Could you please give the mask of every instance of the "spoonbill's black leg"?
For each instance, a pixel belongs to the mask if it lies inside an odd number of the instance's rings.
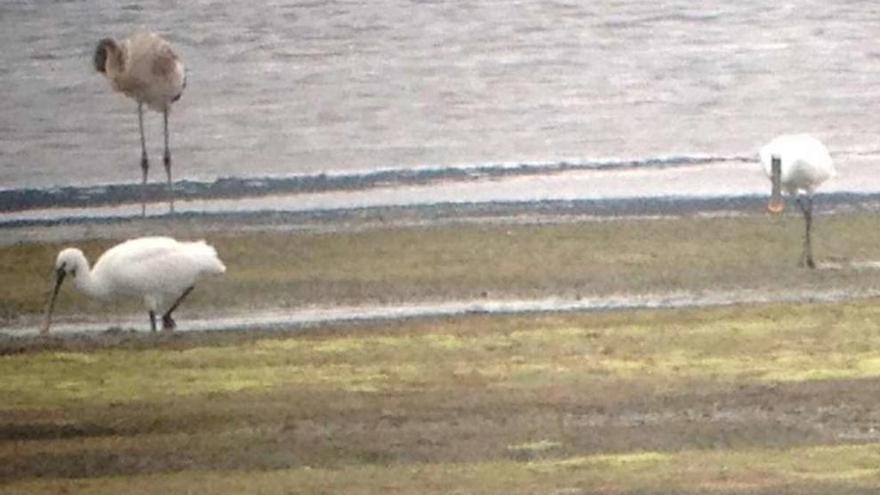
[[[176,327],[176,323],[171,316],[172,312],[177,309],[179,305],[184,299],[184,298],[190,294],[194,288],[194,286],[188,287],[162,317],[163,326],[163,330],[172,330]]]
[[[815,268],[815,265],[812,254],[811,241],[812,216],[813,210],[813,200],[812,195],[808,195],[805,197],[797,196],[797,202],[804,216],[805,222],[805,230],[803,250],[800,262],[800,266],[805,266],[811,268]]]

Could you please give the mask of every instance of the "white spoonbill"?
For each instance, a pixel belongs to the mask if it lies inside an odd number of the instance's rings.
[[[828,179],[835,176],[836,172],[827,148],[817,139],[807,134],[791,134],[777,137],[760,149],[760,156],[765,172],[771,180],[772,188],[768,209],[771,213],[780,213],[784,210],[783,190],[794,197],[804,216],[805,222],[805,233],[800,265],[815,268],[811,245],[811,236],[813,205],[813,194],[816,188]]]
[[[163,330],[172,330],[176,325],[171,315],[181,302],[192,290],[197,279],[204,274],[223,274],[226,269],[213,247],[203,241],[193,242],[182,242],[166,237],[143,237],[126,241],[107,250],[97,261],[92,270],[82,251],[76,248],[66,248],[59,252],[55,264],[54,287],[50,294],[46,309],[46,318],[41,333],[48,333],[55,301],[62,283],[67,275],[73,276],[77,288],[91,297],[102,299],[111,299],[117,297],[141,297],[148,311],[152,330],[156,331],[156,315],[163,309],[162,320]]]
[[[100,40],[94,53],[94,65],[96,70],[108,78],[113,89],[137,101],[139,127],[142,150],[141,163],[143,182],[142,215],[145,215],[146,203],[146,187],[149,165],[144,134],[143,113],[143,104],[164,115],[164,153],[163,160],[167,176],[170,201],[170,212],[174,212],[171,166],[171,156],[169,145],[168,116],[171,104],[179,99],[186,85],[186,79],[184,65],[168,43],[156,33],[136,32],[120,43],[110,38]]]

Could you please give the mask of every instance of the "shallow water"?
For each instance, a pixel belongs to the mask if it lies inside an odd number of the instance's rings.
[[[818,302],[830,302],[875,297],[880,293],[873,289],[857,293],[842,290],[778,291],[737,290],[733,291],[673,292],[661,294],[622,294],[574,299],[551,297],[536,299],[467,300],[435,302],[413,302],[396,305],[343,306],[339,307],[312,307],[286,311],[270,311],[205,318],[179,319],[179,327],[175,331],[251,330],[292,329],[330,323],[452,316],[471,314],[522,314],[543,312],[599,311],[638,309],[667,309],[693,307],[724,306],[732,304],[805,301]],[[80,321],[63,323],[64,315],[56,315],[51,334],[75,334],[103,332],[110,327],[150,331],[146,315],[139,319],[115,319],[109,325],[106,317],[101,321],[77,315],[72,318]],[[0,336],[33,336],[38,334],[38,324],[0,328]],[[877,269],[876,262],[872,262],[868,269]]]
[[[880,99],[879,7],[872,1],[830,2],[815,0],[776,2],[594,1],[342,1],[260,2],[259,7],[239,2],[154,0],[134,2],[37,0],[0,3],[0,88],[0,189],[133,182],[139,181],[137,122],[134,103],[109,91],[109,86],[90,66],[95,41],[143,27],[165,33],[187,63],[189,87],[171,117],[176,177],[204,180],[227,176],[258,176],[435,166],[703,154],[721,156],[750,154],[776,133],[812,131],[844,160],[854,155],[876,159],[880,114],[871,111]],[[161,118],[151,113],[147,123],[154,180],[161,180]]]

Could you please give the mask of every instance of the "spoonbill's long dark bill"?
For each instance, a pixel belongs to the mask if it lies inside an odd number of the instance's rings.
[[[120,43],[110,38],[103,39],[98,43],[94,56],[95,69],[106,76],[114,90],[123,93],[137,102],[140,137],[142,149],[141,160],[142,176],[143,180],[142,215],[146,213],[146,185],[149,166],[143,122],[143,107],[145,103],[150,109],[163,113],[164,121],[164,153],[163,157],[168,183],[170,210],[174,212],[173,187],[169,141],[168,118],[171,104],[179,99],[186,85],[185,69],[183,64],[168,42],[156,34],[147,32],[136,32]]]
[[[142,299],[148,311],[152,331],[156,331],[156,315],[163,311],[161,318],[164,330],[172,330],[176,325],[171,315],[187,295],[193,290],[195,282],[204,274],[223,274],[226,269],[214,248],[203,241],[193,242],[182,242],[166,237],[144,237],[123,242],[109,249],[101,255],[92,270],[82,251],[76,248],[66,248],[57,255],[54,271],[54,283],[47,304],[45,322],[40,333],[48,333],[55,301],[62,283],[68,275],[73,278],[78,289],[91,297],[102,299],[110,299],[118,297],[132,297]]]
[[[760,158],[765,171],[772,183],[771,197],[767,209],[773,213],[781,213],[784,207],[783,191],[794,197],[805,219],[805,231],[803,249],[799,264],[811,268],[815,268],[812,252],[811,237],[813,210],[813,193],[822,183],[836,175],[836,171],[827,148],[817,139],[807,134],[780,135],[760,149]]]

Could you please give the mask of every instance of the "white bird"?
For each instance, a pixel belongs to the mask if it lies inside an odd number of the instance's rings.
[[[192,290],[197,279],[202,275],[224,273],[226,269],[214,248],[203,241],[193,242],[182,242],[166,237],[143,237],[126,241],[107,250],[98,260],[92,270],[82,251],[76,248],[67,248],[60,251],[56,259],[54,285],[47,304],[45,323],[40,333],[48,333],[55,301],[62,283],[67,275],[73,277],[78,290],[92,297],[100,299],[110,299],[118,297],[137,297],[142,299],[148,311],[152,330],[156,331],[156,315],[163,309],[162,318],[163,330],[171,330],[176,326],[171,314]]]
[[[836,171],[827,148],[817,139],[807,134],[780,135],[761,148],[760,157],[765,172],[771,180],[772,188],[768,209],[771,213],[781,213],[784,208],[784,201],[782,197],[782,191],[794,196],[804,216],[805,222],[805,232],[803,250],[800,260],[800,265],[815,268],[811,245],[811,236],[813,205],[813,193],[822,183],[836,175]]]
[[[167,176],[170,201],[170,211],[174,212],[171,166],[171,156],[169,145],[168,116],[171,104],[180,98],[186,85],[186,78],[184,65],[168,43],[157,34],[146,32],[136,32],[120,43],[108,37],[99,41],[94,54],[94,65],[96,70],[108,78],[113,89],[137,101],[139,127],[142,148],[141,163],[143,177],[142,216],[146,213],[146,187],[149,165],[144,134],[143,113],[143,104],[164,115],[164,142],[165,146],[163,158]]]

